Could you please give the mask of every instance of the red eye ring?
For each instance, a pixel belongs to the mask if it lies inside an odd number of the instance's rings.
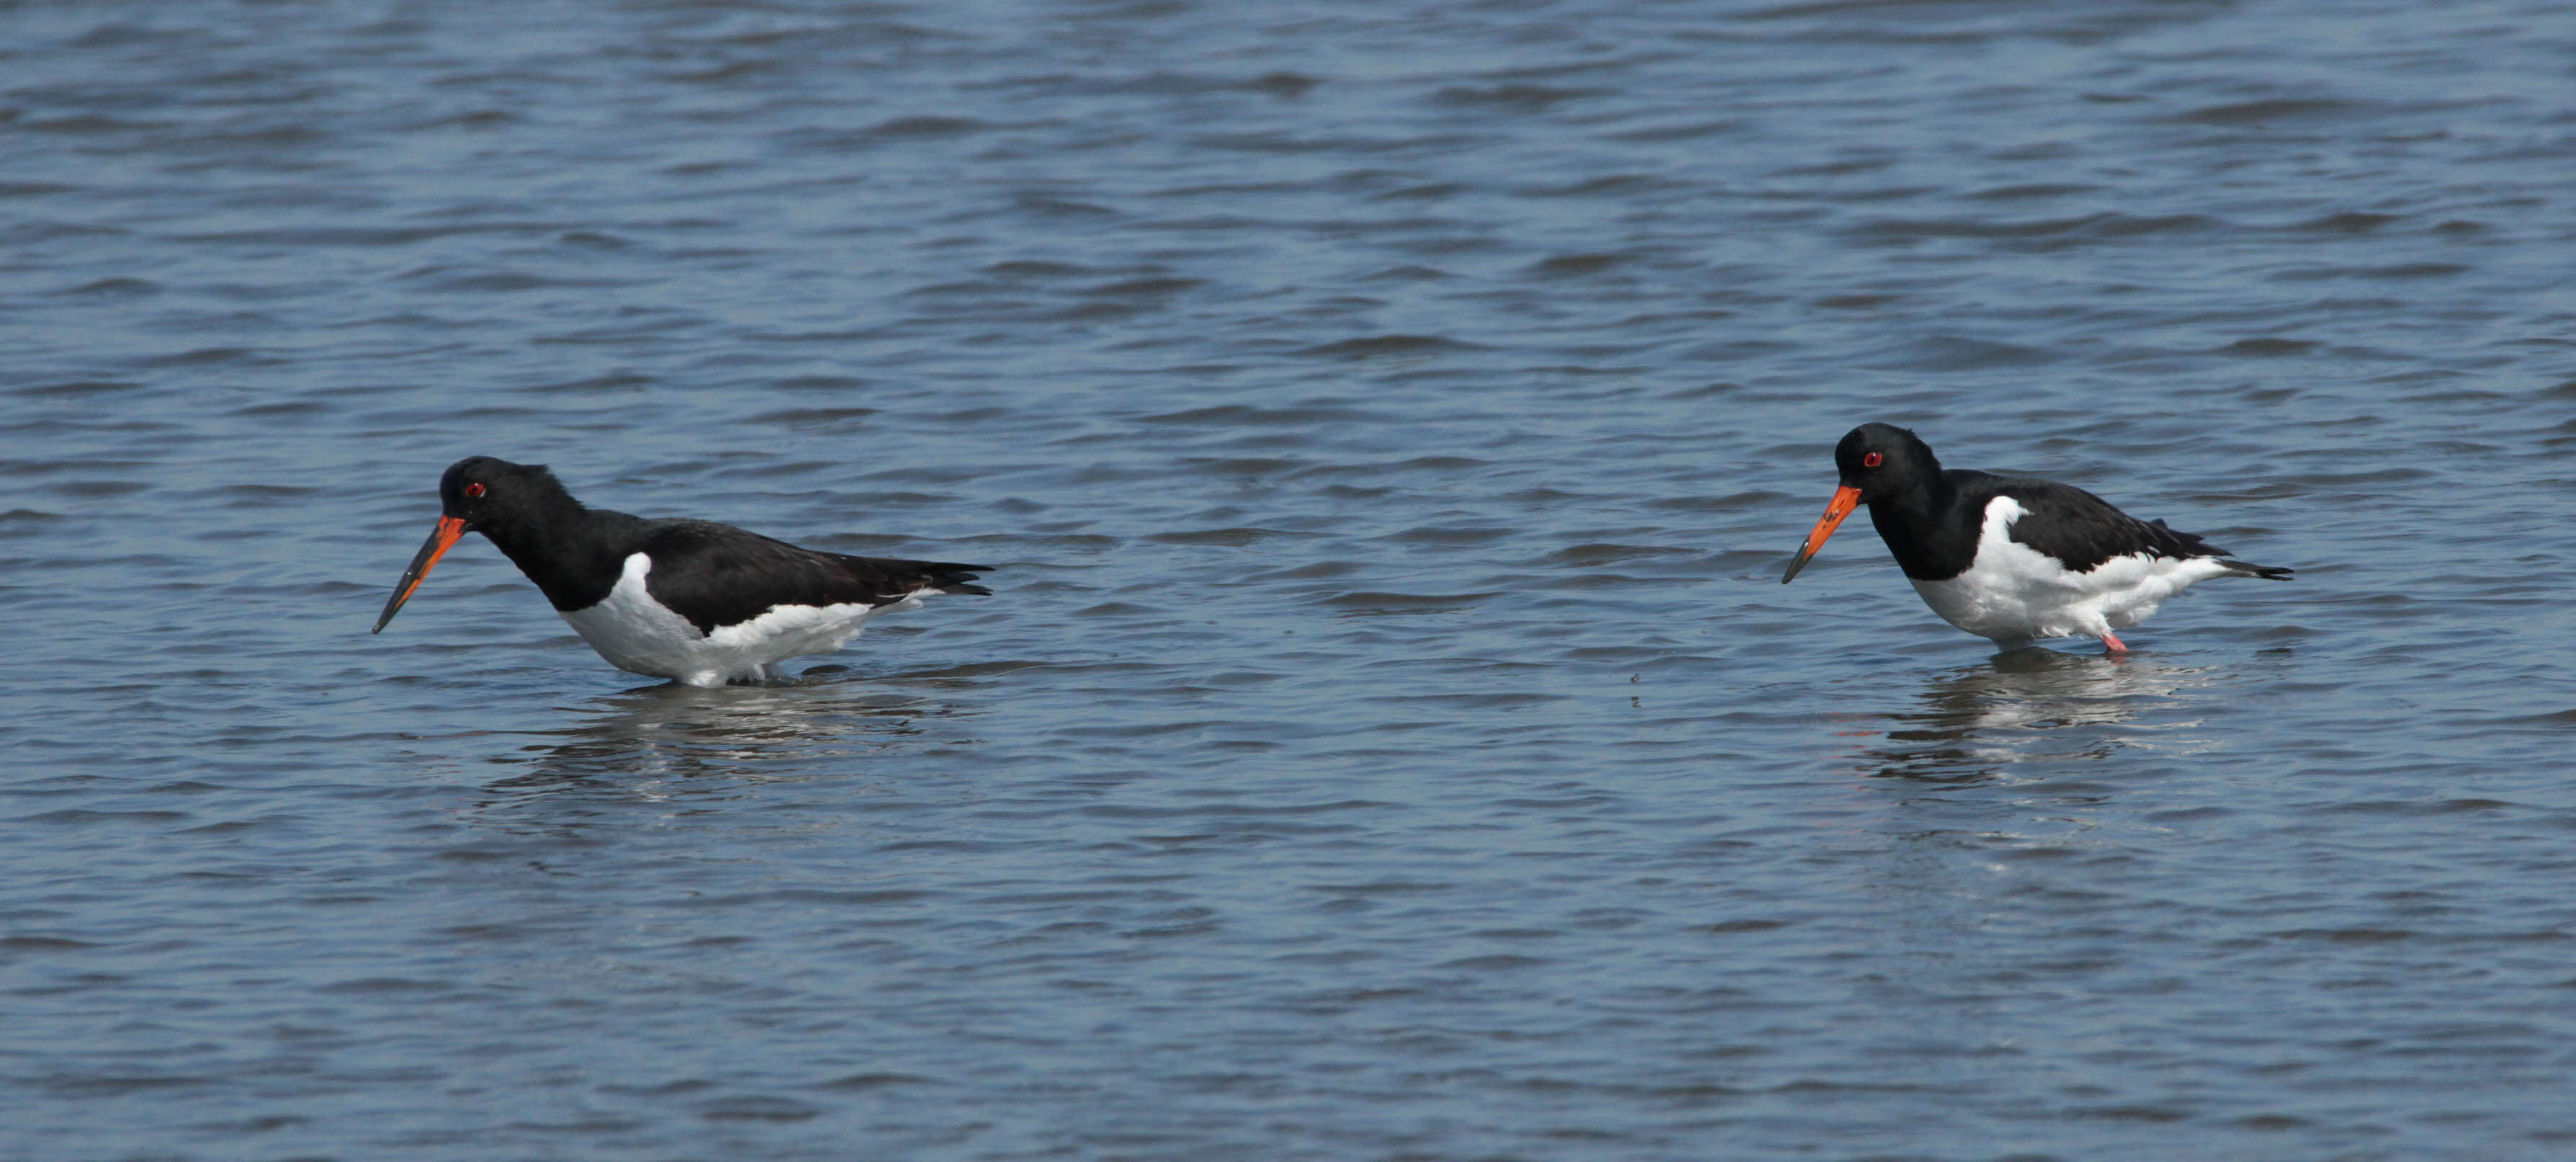
[[[1864,468],[1876,468],[1883,463],[1883,455],[1876,451],[1869,451],[1861,459],[1861,463]]]
[[[485,493],[485,486],[477,481],[466,485],[463,491],[464,495],[469,498],[481,498]]]

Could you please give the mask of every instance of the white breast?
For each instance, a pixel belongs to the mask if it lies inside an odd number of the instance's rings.
[[[620,577],[607,597],[589,608],[562,612],[562,616],[607,662],[631,672],[666,677],[681,677],[694,657],[703,652],[704,637],[694,625],[651,598],[645,586],[651,563],[648,557],[640,553],[626,557]]]

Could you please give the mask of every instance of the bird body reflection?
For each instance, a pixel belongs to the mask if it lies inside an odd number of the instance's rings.
[[[484,785],[490,791],[515,795],[580,787],[615,787],[627,795],[668,795],[692,781],[704,784],[690,793],[707,793],[742,782],[807,779],[847,765],[829,761],[887,749],[926,731],[920,720],[951,713],[953,709],[919,692],[809,685],[779,687],[742,686],[707,688],[671,685],[647,687],[602,697],[593,711],[548,734],[552,741],[530,747],[531,759],[524,771]]]
[[[2107,759],[2122,750],[2148,744],[2163,750],[2199,746],[2190,692],[2225,678],[2219,668],[2168,663],[2133,654],[2118,658],[2073,655],[2042,649],[2024,649],[1941,674],[1915,694],[1915,706],[1888,711],[1884,744],[1859,752],[1866,772],[1874,776],[1951,783],[2006,778],[2014,765],[2032,760]]]

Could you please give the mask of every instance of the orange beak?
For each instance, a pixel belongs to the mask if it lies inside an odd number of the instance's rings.
[[[1838,488],[1821,518],[1807,536],[1783,576],[1783,585],[1792,580],[1830,537],[1838,526],[1856,509],[1862,499],[1860,489],[1845,485]]]
[[[466,531],[466,522],[461,518],[442,516],[398,583],[397,589],[383,609],[371,633],[379,633],[411,596],[441,556],[451,548]]]

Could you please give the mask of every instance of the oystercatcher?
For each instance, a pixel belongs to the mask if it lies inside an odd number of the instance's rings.
[[[384,607],[373,632],[381,632],[441,557],[466,531],[483,533],[535,583],[565,620],[608,662],[621,669],[698,686],[785,678],[777,662],[839,649],[873,616],[917,608],[928,594],[991,594],[973,582],[986,565],[860,557],[803,548],[721,523],[689,519],[650,519],[581,505],[545,467],[474,456],[450,466],[439,481],[442,515]]]
[[[2001,651],[2021,648],[2039,639],[2083,635],[2100,637],[2109,653],[2127,651],[2113,630],[2142,622],[2164,600],[2199,580],[2225,575],[2289,580],[2294,570],[2235,561],[2197,535],[2172,530],[2161,520],[2141,522],[2085,490],[2050,481],[1942,468],[1931,449],[1910,430],[1869,422],[1846,434],[1834,451],[1841,486],[1785,571],[1783,584],[1794,578],[1857,505],[1868,504],[1873,524],[1917,591],[1938,615],[1961,630],[1991,639]]]

